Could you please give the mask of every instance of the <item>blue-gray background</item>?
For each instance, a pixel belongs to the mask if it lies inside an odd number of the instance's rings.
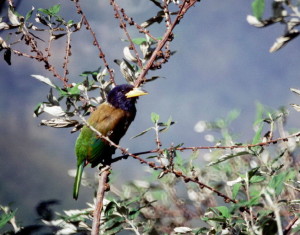
[[[227,1],[211,0],[202,2],[192,8],[175,30],[175,38],[170,49],[178,51],[162,69],[150,74],[164,77],[144,87],[151,94],[140,98],[138,105],[138,115],[120,145],[130,148],[131,153],[155,148],[153,135],[149,134],[135,140],[129,138],[151,125],[150,116],[151,112],[158,112],[165,121],[171,116],[177,123],[163,138],[163,145],[168,146],[172,143],[184,143],[189,146],[210,145],[204,141],[203,135],[195,132],[194,127],[199,120],[212,120],[224,116],[232,109],[240,109],[241,115],[232,127],[233,131],[239,134],[239,139],[245,141],[251,139],[255,110],[255,102],[258,101],[272,108],[277,108],[282,105],[287,106],[291,103],[300,103],[300,99],[289,91],[289,87],[299,88],[299,39],[294,40],[281,50],[271,55],[268,51],[275,39],[283,33],[284,26],[279,24],[263,29],[252,28],[246,21],[246,16],[251,13],[251,1],[227,0]],[[0,161],[0,176],[1,180],[0,193],[0,204],[4,205],[11,204],[13,208],[18,208],[18,214],[24,223],[31,223],[35,217],[34,207],[42,200],[59,199],[62,203],[55,209],[85,208],[85,201],[91,201],[92,191],[82,186],[79,201],[74,201],[71,196],[73,180],[67,173],[68,169],[74,168],[76,163],[73,148],[77,134],[70,134],[68,129],[61,130],[38,126],[41,118],[36,119],[32,117],[34,106],[45,99],[50,87],[30,77],[31,73],[52,77],[49,73],[44,71],[42,64],[29,59],[12,56],[12,66],[8,66],[2,59],[0,63]],[[99,1],[81,1],[82,6],[104,49],[111,66],[118,72],[118,68],[112,61],[123,57],[123,47],[127,45],[120,38],[125,38],[118,26],[119,22],[112,17],[113,11],[106,0]],[[89,33],[83,30],[72,37],[72,56],[70,60],[70,78],[79,81],[79,75],[82,71],[95,69],[102,65]],[[71,1],[48,1],[28,0],[22,1],[18,9],[21,14],[25,14],[34,6],[38,8],[47,8],[58,3],[62,4],[61,14],[66,19],[78,20],[78,15],[74,15],[75,8]],[[154,14],[156,9],[150,1],[127,0],[120,3],[137,22],[141,23]],[[144,170],[136,161],[128,160],[117,163],[114,167],[117,185],[131,178],[139,177]],[[59,39],[54,47],[53,63],[59,66],[63,60],[64,46],[65,39]],[[289,122],[292,127],[298,128],[298,114],[290,108],[291,112]],[[153,29],[154,36],[161,36],[161,30]],[[5,39],[6,35],[3,31],[0,35]],[[119,76],[117,83],[124,82]],[[133,36],[141,36],[134,32]]]

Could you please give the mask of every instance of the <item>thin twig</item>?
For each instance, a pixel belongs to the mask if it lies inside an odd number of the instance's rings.
[[[69,27],[69,26],[66,27],[67,33],[66,47],[65,52],[65,58],[64,58],[65,60],[63,65],[64,73],[64,80],[68,81],[67,76],[69,74],[68,67],[69,62],[69,58],[71,54],[71,36],[72,32]]]
[[[298,220],[299,219],[296,215],[289,223],[283,231],[283,235],[287,235],[291,230],[293,226]]]
[[[73,0],[77,9],[77,13],[81,15],[82,17],[82,21],[86,28],[91,34],[93,38],[93,45],[97,47],[99,52],[99,58],[103,60],[104,65],[107,69],[109,73],[111,82],[115,85],[116,85],[116,83],[114,79],[113,71],[111,70],[107,61],[105,57],[105,55],[96,36],[96,35],[88,21],[79,3],[79,0]]]
[[[189,8],[193,6],[197,1],[198,0],[184,0],[184,1],[176,17],[171,25],[167,30],[164,35],[161,41],[159,41],[156,48],[152,54],[146,65],[142,70],[141,73],[135,83],[135,87],[139,87],[139,86],[146,81],[145,77],[151,67],[152,67],[155,60],[157,56],[165,44],[172,38],[171,36],[175,27],[180,21]]]
[[[130,46],[129,48],[133,50],[135,54],[135,58],[136,56],[138,66],[141,68],[143,67],[142,62],[135,46],[133,42],[129,33],[128,34],[127,26],[124,20],[122,19],[125,19],[124,14],[125,14],[125,10],[117,5],[114,0],[111,0],[111,5],[112,3],[115,13],[115,17],[119,19],[120,23],[120,26],[123,30],[130,44]],[[122,17],[121,18],[120,12],[122,13]]]

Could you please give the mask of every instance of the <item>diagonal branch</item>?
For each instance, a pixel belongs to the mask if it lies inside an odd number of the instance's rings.
[[[182,4],[178,13],[172,24],[168,28],[163,37],[158,43],[156,48],[152,54],[146,65],[142,70],[141,73],[135,83],[135,87],[138,87],[147,80],[145,77],[149,70],[152,66],[157,56],[167,42],[172,40],[173,36],[173,31],[175,27],[180,21],[188,10],[191,7],[198,1],[196,0],[184,0],[183,4]]]

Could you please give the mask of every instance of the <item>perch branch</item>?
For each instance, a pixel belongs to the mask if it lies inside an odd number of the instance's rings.
[[[93,219],[91,235],[97,235],[99,234],[101,218],[101,214],[103,207],[103,203],[105,192],[107,189],[108,176],[109,176],[111,168],[110,166],[106,166],[106,167],[102,169],[99,175],[99,180],[97,194],[96,198],[95,209],[93,215]]]

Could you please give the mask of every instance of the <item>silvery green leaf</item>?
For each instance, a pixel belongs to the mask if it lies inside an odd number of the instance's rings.
[[[150,188],[150,183],[146,181],[140,180],[133,180],[133,184],[138,187],[141,188]]]
[[[4,22],[0,22],[0,30],[2,30],[9,29],[9,25],[8,24]]]
[[[149,51],[149,47],[150,47],[148,43],[146,41],[140,44],[140,48],[142,52],[144,58],[148,57],[147,56],[150,52]]]
[[[48,126],[48,127],[61,128],[65,128],[74,126],[78,124],[78,121],[76,120],[71,120],[56,118],[58,119],[42,120],[41,121],[41,125]]]
[[[300,90],[299,89],[291,88],[290,89],[290,90],[298,95],[300,95]]]
[[[247,18],[246,17],[248,23],[253,26],[258,27],[263,27],[265,26],[263,22],[259,20],[254,16],[252,15],[248,15]]]
[[[13,13],[13,8],[10,6],[8,9],[8,16],[9,20],[13,26],[18,26],[20,25],[20,21],[19,21],[18,17],[14,11]]]
[[[58,88],[57,87],[55,84],[54,85],[50,79],[41,75],[30,75],[33,77],[41,81],[54,88]]]
[[[276,39],[275,43],[273,44],[269,51],[270,53],[275,52],[282,48],[284,46],[290,41],[299,35],[299,32],[296,30],[292,31],[294,32],[290,32],[285,35],[280,37]]]
[[[45,112],[51,115],[59,117],[60,116],[64,116],[66,114],[60,106],[55,106],[49,105],[45,103],[41,104],[41,105],[39,109],[40,112]]]
[[[100,96],[98,97],[92,97],[91,96],[90,101],[96,104],[97,105],[101,104],[103,102],[103,98]]]
[[[124,47],[123,52],[125,58],[129,61],[133,62],[137,62],[137,58],[131,54],[131,52],[129,48],[130,47],[125,46],[127,47]]]
[[[188,227],[175,227],[174,230],[174,232],[184,234],[190,232],[192,232],[192,229]]]
[[[164,18],[165,14],[164,11],[159,11],[156,16],[150,18],[141,24],[141,27],[147,28],[148,27],[154,23],[161,23]]]
[[[107,74],[108,72],[107,68],[105,67],[103,71],[98,73],[96,77],[99,82],[101,82]]]
[[[130,83],[132,83],[136,80],[135,79],[134,71],[131,65],[125,60],[123,60],[120,64],[120,70],[125,79]]]
[[[216,160],[216,161],[211,162],[206,166],[212,166],[227,160],[235,157],[249,154],[249,152],[247,151],[242,151],[240,152],[239,152],[231,154],[227,154],[223,155]]]
[[[298,112],[300,112],[300,105],[295,104],[291,104],[292,107]]]
[[[4,48],[9,48],[9,47],[5,41],[4,41],[2,37],[0,37],[0,50]]]

